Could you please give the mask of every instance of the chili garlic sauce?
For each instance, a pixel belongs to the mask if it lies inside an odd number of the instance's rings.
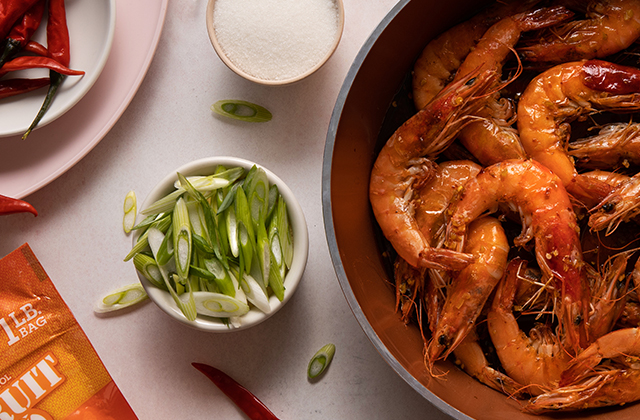
[[[213,12],[213,21],[216,37],[222,49],[230,61],[241,70],[258,79],[277,81],[295,78],[314,68],[330,53],[339,35],[339,15],[338,6],[335,0],[216,0]]]

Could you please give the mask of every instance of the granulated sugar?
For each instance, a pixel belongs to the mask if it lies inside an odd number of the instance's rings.
[[[313,68],[331,51],[339,32],[339,18],[338,7],[335,0],[217,0],[214,7],[213,20],[217,40],[230,61],[243,71],[257,78],[267,80],[287,80],[298,76]]]

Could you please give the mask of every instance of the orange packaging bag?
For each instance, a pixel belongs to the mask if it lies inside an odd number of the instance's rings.
[[[24,244],[0,261],[0,420],[138,420],[99,358],[95,350],[28,245]]]

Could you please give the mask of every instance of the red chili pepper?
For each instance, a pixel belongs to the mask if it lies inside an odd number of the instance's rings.
[[[34,4],[41,0],[3,0],[0,10],[0,39],[4,39],[15,24]]]
[[[49,0],[47,30],[47,45],[50,57],[56,60],[62,65],[68,67],[70,63],[70,45],[68,29],[66,18],[65,0]],[[38,113],[25,133],[23,134],[22,139],[25,140],[32,130],[35,129],[48,110],[56,94],[58,89],[65,77],[63,72],[51,68],[50,75],[50,83],[48,92]]]
[[[19,56],[6,63],[0,70],[0,77],[12,71],[14,71],[37,68],[46,68],[65,75],[84,75],[85,71],[73,70],[61,64],[54,59],[49,57]]]
[[[14,79],[0,80],[0,99],[2,99],[20,94],[29,92],[43,87],[49,85],[50,81],[48,77],[35,79],[19,78]]]
[[[5,215],[24,212],[28,212],[34,214],[36,217],[38,214],[35,208],[30,204],[26,202],[21,200],[0,195],[0,215]]]
[[[45,2],[41,0],[32,6],[14,26],[9,33],[3,44],[4,48],[0,57],[0,68],[7,61],[14,56],[24,48],[40,25],[44,12]]]
[[[197,363],[192,363],[192,365],[210,379],[221,390],[252,420],[279,420],[258,398],[228,375],[218,369],[205,364]]]
[[[34,54],[39,56],[48,57],[50,56],[48,49],[41,44],[35,41],[31,40],[23,47],[23,51],[26,52]]]
[[[64,0],[49,0],[48,18],[47,27],[47,46],[52,58],[56,59],[61,64],[68,67],[70,63],[70,47],[69,34],[66,19],[66,13]]]
[[[582,69],[584,85],[590,88],[621,95],[635,93],[640,90],[640,72],[637,68],[619,65],[609,62],[594,59],[588,61],[583,64]]]

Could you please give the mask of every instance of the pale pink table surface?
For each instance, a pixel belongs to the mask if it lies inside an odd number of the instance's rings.
[[[150,41],[140,42],[135,30],[152,31],[165,11],[160,0],[118,0],[118,21],[112,54],[100,79],[78,106],[51,125],[49,140],[43,141],[45,131],[33,133],[33,147],[24,148],[33,158],[30,164],[6,154],[0,141],[0,183],[13,186],[0,194],[23,196],[41,212],[37,218],[24,213],[0,218],[0,257],[28,242],[93,344],[103,362],[140,419],[247,419],[213,384],[191,366],[192,361],[211,364],[227,372],[261,398],[281,420],[320,419],[442,419],[447,418],[409,386],[383,361],[357,323],[338,284],[327,247],[322,216],[321,182],[323,154],[328,125],[339,90],[356,55],[375,27],[396,4],[396,0],[344,0],[346,19],[342,42],[328,63],[310,78],[291,86],[277,88],[259,86],[234,75],[213,52],[205,27],[206,0],[169,0],[165,20],[154,57]],[[132,243],[122,230],[122,203],[127,192],[134,189],[141,203],[154,184],[171,170],[194,159],[213,155],[231,155],[253,160],[272,170],[290,186],[306,214],[310,239],[308,265],[298,290],[286,307],[261,325],[238,333],[219,335],[192,330],[169,318],[151,303],[113,317],[97,317],[92,309],[95,300],[111,289],[137,281],[132,263],[122,262]],[[249,100],[266,106],[275,117],[267,124],[245,124],[215,116],[209,108],[216,100],[229,98]],[[320,382],[312,383],[306,379],[307,362],[318,348],[331,341],[338,347],[332,365]],[[60,163],[60,149],[74,144],[77,162],[51,175],[51,162]],[[151,59],[148,71],[132,71]],[[130,87],[141,86],[128,97]]]

